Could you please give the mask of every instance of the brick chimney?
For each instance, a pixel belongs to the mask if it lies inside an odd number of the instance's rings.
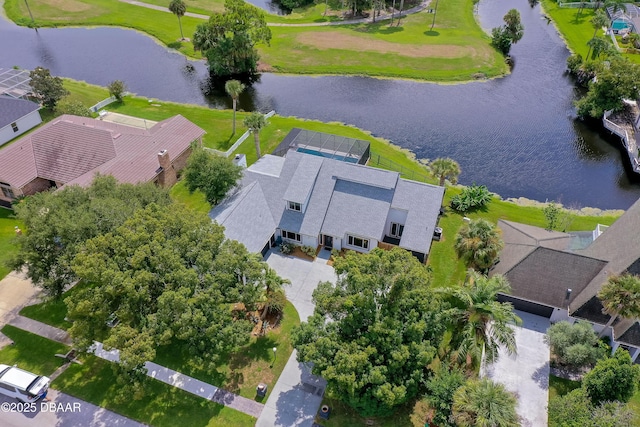
[[[162,170],[158,176],[158,184],[162,187],[166,188],[170,187],[177,182],[177,175],[175,170],[172,164],[168,153],[166,149],[158,152],[158,161],[160,166]]]

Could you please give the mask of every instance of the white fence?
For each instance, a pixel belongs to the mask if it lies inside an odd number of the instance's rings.
[[[205,147],[205,149],[216,154],[226,157],[228,157],[247,139],[251,132],[248,129],[244,134],[240,136],[232,146],[225,152],[220,151],[218,150]],[[267,119],[275,115],[275,111],[273,110],[263,116]]]
[[[635,135],[630,136],[626,129],[612,122],[608,118],[612,113],[612,109],[604,112],[603,122],[604,127],[621,138],[623,145],[627,151],[630,161],[635,172],[640,174],[640,161]]]
[[[560,2],[558,4],[560,8],[590,8],[595,9],[602,6],[602,3],[596,2],[572,2],[564,3]]]
[[[96,113],[102,108],[112,103],[117,101],[117,99],[113,96],[110,97],[105,99],[90,107],[89,110],[95,113]],[[125,96],[129,94],[129,92],[126,92],[122,94]]]

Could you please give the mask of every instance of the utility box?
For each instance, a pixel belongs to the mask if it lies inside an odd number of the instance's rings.
[[[330,413],[330,407],[326,405],[322,405],[318,414],[320,418],[327,420],[329,419]]]
[[[256,393],[258,397],[265,397],[267,393],[268,387],[266,384],[262,383],[261,383],[257,386],[256,391]]]

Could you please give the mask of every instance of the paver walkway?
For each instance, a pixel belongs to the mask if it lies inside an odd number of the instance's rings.
[[[350,25],[364,23],[373,23],[373,17],[363,18],[339,21],[323,22],[301,23],[267,23],[267,26],[278,27],[310,27],[327,26]],[[431,0],[423,0],[422,3],[409,9],[402,11],[402,13],[397,13],[392,17],[397,18],[400,16],[404,17],[407,15],[413,14],[423,10],[430,4]],[[169,13],[172,13],[165,7],[138,1],[136,0],[119,0],[122,2],[151,9]],[[207,20],[211,16],[189,12],[185,12],[185,16]],[[376,17],[376,22],[378,22],[391,19],[391,14],[385,12]]]
[[[258,418],[265,406],[261,403],[239,396],[217,387],[152,362],[146,362],[147,373],[150,377],[208,400],[224,405],[252,416]],[[18,315],[9,323],[14,326],[55,341],[70,345],[71,339],[66,331],[45,324],[41,322]],[[115,363],[119,363],[119,350],[113,349],[108,351],[104,349],[102,343],[96,342],[92,351],[98,357]]]

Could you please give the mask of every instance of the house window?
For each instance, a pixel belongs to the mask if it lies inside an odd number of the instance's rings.
[[[302,204],[290,201],[288,203],[288,209],[300,212],[301,210],[301,205]]]
[[[15,123],[11,123],[11,126],[14,133],[17,132],[18,132],[19,128],[18,129],[17,123],[13,122]]]
[[[351,246],[359,247],[364,249],[368,249],[369,244],[369,240],[349,235],[348,238],[348,244]]]
[[[15,195],[10,185],[6,183],[0,182],[0,188],[4,196],[9,199],[14,199]]]
[[[301,241],[301,237],[299,233],[292,232],[284,230],[282,230],[281,233],[282,237],[286,239],[293,240],[299,242]]]
[[[404,227],[404,225],[396,223],[391,223],[391,233],[390,233],[392,237],[396,237],[400,238],[402,235]]]

